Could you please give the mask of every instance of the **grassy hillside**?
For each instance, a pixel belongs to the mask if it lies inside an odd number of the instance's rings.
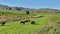
[[[37,34],[60,34],[60,26],[59,28],[60,24],[60,13],[54,13],[50,15],[47,20],[48,20],[48,24],[46,25],[42,28],[41,28]]]
[[[25,11],[21,11],[13,10],[1,10],[0,8],[0,16],[3,16],[1,17],[0,17],[0,21],[6,19],[10,19],[6,21],[9,21],[4,25],[6,26],[1,26],[1,23],[0,26],[0,34],[36,34],[36,32],[40,30],[42,27],[43,29],[43,25],[44,26],[51,23],[51,22],[60,21],[60,17],[59,19],[60,15],[59,17],[60,14],[53,13],[47,12],[49,13],[41,12],[30,12],[30,14],[28,16],[33,16],[40,15],[44,16],[40,18],[28,18],[27,16],[25,13],[27,13]],[[32,21],[34,20],[36,23],[37,24],[33,25],[29,22],[25,24],[20,24],[20,20],[25,18],[25,16],[28,20],[29,19]],[[2,19],[2,17],[3,17],[3,18]],[[47,33],[48,33],[48,32],[47,31]]]

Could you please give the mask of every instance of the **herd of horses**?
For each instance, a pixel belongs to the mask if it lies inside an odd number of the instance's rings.
[[[20,21],[20,24],[25,24],[27,22],[31,22],[31,24],[35,24],[35,21],[27,20],[24,20]],[[0,24],[2,24],[3,27],[6,23],[6,21],[1,21]]]
[[[22,20],[21,19],[20,24],[25,24],[26,22],[30,22],[31,24],[35,24],[37,22],[33,21],[32,21],[28,19],[24,20]],[[1,21],[0,24],[2,24],[3,27],[5,25],[7,20],[5,21]],[[38,19],[40,17],[44,17],[39,15]],[[8,18],[8,20],[9,20],[9,19]]]
[[[27,20],[23,20],[19,23],[21,24],[25,24],[26,22],[30,22],[31,24],[35,24],[35,21]]]

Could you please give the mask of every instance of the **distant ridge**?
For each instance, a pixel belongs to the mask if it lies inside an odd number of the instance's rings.
[[[24,10],[33,11],[37,11],[42,12],[40,11],[47,12],[51,12],[55,11],[56,12],[60,12],[60,10],[57,9],[47,8],[36,9],[30,8],[18,7],[12,7],[5,5],[0,4],[0,8],[4,9],[2,8],[7,9],[14,10],[12,9],[17,10]]]
[[[0,4],[0,8],[6,8],[10,6]]]
[[[18,7],[12,7],[5,5],[0,4],[0,8],[4,8],[5,10],[5,8],[9,9],[9,8],[13,10],[13,9],[17,10],[28,9],[30,8]]]

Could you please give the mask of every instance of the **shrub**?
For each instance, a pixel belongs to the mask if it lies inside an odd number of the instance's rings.
[[[6,23],[6,21],[1,21],[2,26],[4,26]]]
[[[29,11],[26,11],[27,16],[29,13]]]

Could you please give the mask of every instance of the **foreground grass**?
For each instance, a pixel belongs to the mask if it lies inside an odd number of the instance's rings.
[[[34,20],[37,23],[35,25],[30,24],[30,22],[25,24],[20,24],[20,21],[8,22],[5,25],[5,26],[1,26],[1,24],[0,24],[0,34],[34,34],[35,32],[38,31],[38,30],[48,23],[48,20],[49,18],[48,18],[50,16],[50,14],[52,14],[52,13],[36,13],[36,12],[30,12],[30,15],[42,15],[43,17],[40,18],[27,18],[31,20]],[[3,12],[2,15],[6,15],[7,16],[7,14],[10,14],[8,16],[9,18],[14,16],[17,16],[20,17],[21,16],[25,17],[26,14],[25,14],[25,12],[20,12],[16,10],[5,10],[5,11],[4,10],[0,10],[0,13]],[[51,17],[50,19],[52,19],[53,21],[54,17],[53,18]],[[57,19],[57,17],[55,17]],[[16,18],[16,17],[15,18]],[[12,18],[11,18],[12,19]],[[58,19],[59,19],[59,18]]]
[[[10,22],[8,22],[4,25],[6,26],[1,26],[0,24],[0,34],[33,34],[39,29],[43,26],[48,23],[47,20],[47,18],[45,18],[49,15],[47,14],[41,13],[38,15],[43,15],[45,17],[39,18],[30,18],[28,19],[36,21],[36,23],[37,24],[33,25],[29,23],[24,24],[26,25],[20,24],[20,21]],[[33,14],[32,12],[31,14]],[[38,14],[37,12],[36,14]],[[18,12],[18,14],[19,14],[19,13]],[[34,12],[34,14],[35,14],[35,13]]]
[[[59,28],[60,24],[60,12],[59,14],[57,13],[58,14],[53,13],[55,14],[50,14],[50,15],[47,20],[48,20],[48,24],[46,25],[42,28],[41,28],[37,34],[60,34],[60,26]]]
[[[20,21],[10,22],[9,22],[4,26],[0,26],[0,34],[29,34],[30,33],[31,34],[35,32],[39,29],[41,28],[39,27],[41,27],[45,24],[46,24],[45,20],[47,19],[44,19],[46,17],[40,18],[36,19],[38,18],[34,19],[34,18],[30,20],[35,20],[37,24],[33,25],[32,25],[29,23],[24,24],[26,25],[20,24]],[[38,22],[38,20],[39,20],[39,21]]]

